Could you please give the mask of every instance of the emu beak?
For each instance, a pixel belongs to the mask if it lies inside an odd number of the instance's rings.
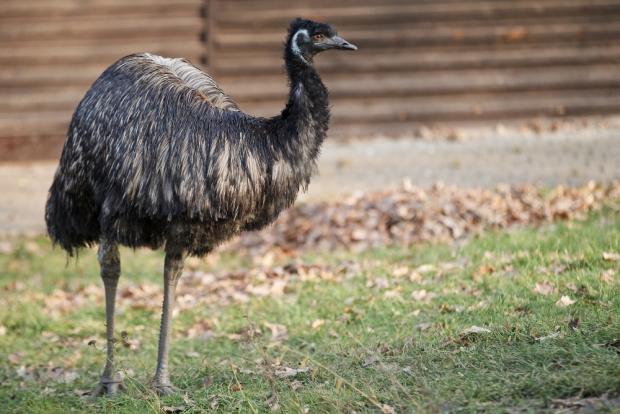
[[[329,38],[326,43],[332,48],[336,49],[347,50],[357,50],[358,48],[341,37],[337,36],[332,36],[334,37]]]

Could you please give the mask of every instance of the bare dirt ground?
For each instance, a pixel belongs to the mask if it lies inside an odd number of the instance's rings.
[[[319,174],[312,182],[308,192],[301,197],[301,201],[330,200],[353,192],[379,190],[398,185],[405,179],[419,186],[427,186],[439,181],[460,186],[473,187],[492,187],[500,183],[515,184],[530,183],[549,186],[558,184],[577,185],[592,180],[607,182],[620,179],[620,118],[608,118],[603,121],[585,121],[566,122],[559,126],[555,124],[533,124],[528,127],[504,127],[452,130],[422,130],[417,138],[407,137],[396,139],[381,138],[343,142],[326,142],[319,163]],[[57,162],[45,162],[0,164],[0,233],[39,233],[44,231],[43,213],[46,196]]]

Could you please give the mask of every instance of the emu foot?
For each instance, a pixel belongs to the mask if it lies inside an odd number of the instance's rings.
[[[168,382],[162,383],[163,382],[154,381],[152,385],[153,388],[156,393],[160,396],[166,396],[174,394],[178,391],[177,390],[172,384]]]
[[[115,396],[121,391],[126,390],[123,384],[121,375],[118,373],[111,377],[102,377],[99,383],[92,392],[90,396],[94,398],[102,396]]]

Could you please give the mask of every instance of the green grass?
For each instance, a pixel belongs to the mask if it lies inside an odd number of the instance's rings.
[[[553,400],[579,397],[616,396],[620,391],[620,332],[620,306],[618,262],[603,260],[603,252],[620,252],[620,216],[608,210],[583,221],[487,234],[459,246],[423,245],[410,248],[392,247],[355,254],[350,252],[316,253],[301,257],[302,262],[334,267],[351,261],[359,265],[347,277],[290,282],[284,296],[256,298],[226,305],[197,306],[176,316],[171,356],[173,380],[180,390],[179,394],[159,400],[147,387],[154,368],[159,314],[150,310],[127,308],[117,317],[118,330],[141,342],[137,351],[118,345],[118,368],[126,371],[127,392],[116,398],[90,400],[79,395],[95,385],[104,361],[102,304],[89,300],[62,312],[50,313],[45,306],[46,296],[58,288],[73,292],[100,280],[94,251],[83,251],[78,261],[70,260],[43,239],[14,240],[13,252],[0,255],[0,329],[0,411],[27,413],[66,412],[297,412],[514,412],[552,412]],[[161,281],[162,254],[155,252],[122,250],[123,284]],[[203,319],[214,324],[212,337],[187,338],[187,329]],[[249,263],[247,258],[226,255],[210,266],[228,271]],[[285,325],[289,334],[281,341],[273,341],[266,323]],[[295,377],[281,378],[276,374],[282,367],[303,368]],[[555,290],[547,295],[535,292],[536,283],[550,283]],[[66,383],[53,379],[52,367],[73,377]],[[565,294],[576,303],[563,308],[555,303]],[[472,326],[487,328],[489,333],[462,334]],[[600,278],[610,268],[616,273],[614,282]],[[256,332],[239,340],[232,334]],[[209,269],[204,261],[197,267]],[[412,299],[413,292],[423,300]]]

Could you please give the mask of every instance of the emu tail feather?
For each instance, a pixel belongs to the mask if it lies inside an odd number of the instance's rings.
[[[72,257],[79,248],[91,245],[97,241],[100,233],[98,219],[99,212],[94,201],[92,190],[79,175],[73,175],[65,171],[61,162],[49,192],[45,212],[47,231],[54,244],[58,244]]]

